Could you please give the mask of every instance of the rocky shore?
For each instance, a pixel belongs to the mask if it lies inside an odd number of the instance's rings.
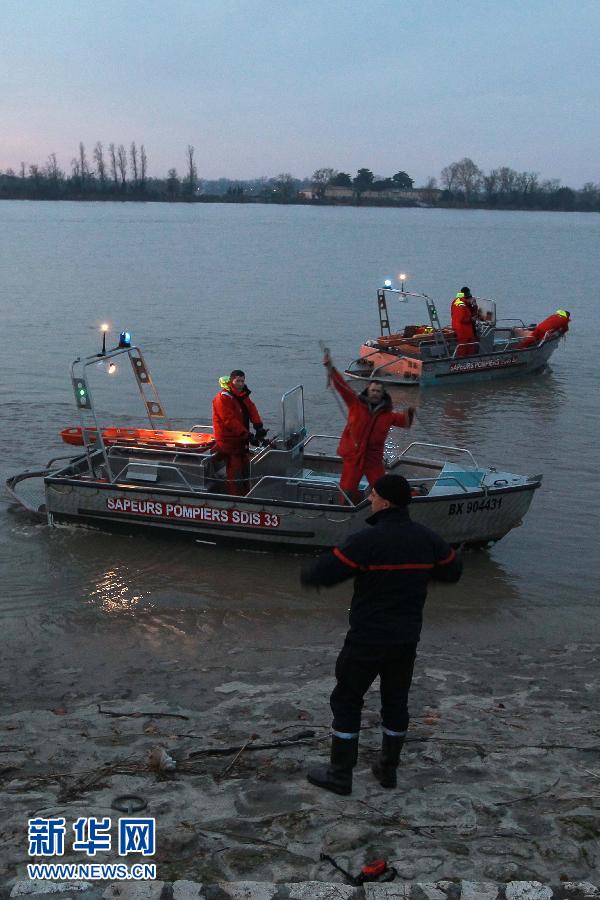
[[[245,881],[285,884],[292,882],[336,883],[340,898],[344,877],[319,855],[327,852],[346,870],[357,873],[368,860],[384,857],[399,873],[395,884],[474,881],[504,884],[520,881],[557,885],[596,880],[600,851],[600,719],[598,713],[598,646],[575,644],[508,656],[502,649],[479,649],[459,657],[455,649],[421,651],[410,703],[414,713],[395,792],[383,790],[372,777],[369,766],[380,741],[377,691],[368,694],[354,789],[350,797],[330,796],[305,782],[306,762],[327,756],[329,730],[328,699],[335,650],[287,656],[288,662],[250,666],[240,651],[183,672],[167,661],[146,680],[151,690],[77,695],[77,670],[68,667],[55,674],[54,700],[24,708],[0,719],[0,880],[9,892],[28,875],[27,818],[64,816],[69,825],[81,816],[111,817],[114,831],[119,813],[113,805],[118,795],[136,795],[157,824],[155,863],[161,883],[185,879],[209,885]],[[85,854],[72,852],[68,841],[62,862],[89,862]],[[114,862],[111,853],[98,853],[94,861]]]

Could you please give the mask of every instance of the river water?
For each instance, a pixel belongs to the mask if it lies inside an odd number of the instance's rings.
[[[129,329],[144,351],[169,416],[182,422],[206,422],[219,376],[241,366],[266,423],[276,429],[281,392],[303,382],[309,431],[330,432],[342,428],[341,413],[325,383],[318,340],[326,340],[340,368],[356,355],[362,338],[377,334],[376,288],[384,278],[410,273],[409,286],[437,298],[445,322],[453,292],[467,283],[475,295],[497,298],[499,317],[518,317],[534,323],[562,306],[572,311],[572,330],[554,354],[551,370],[532,378],[397,391],[395,401],[420,406],[413,438],[469,447],[479,461],[522,473],[543,473],[544,481],[523,524],[489,551],[467,553],[461,585],[431,590],[424,636],[428,646],[503,646],[507,648],[587,640],[598,625],[598,378],[596,372],[597,294],[600,277],[600,216],[594,214],[206,205],[0,202],[0,299],[2,315],[0,366],[0,476],[44,463],[61,452],[58,430],[77,421],[69,377],[70,360],[99,349],[98,325],[106,319],[116,330]],[[72,528],[48,529],[4,499],[0,505],[1,599],[4,665],[0,675],[6,700],[20,705],[49,695],[75,671],[79,687],[110,691],[118,679],[145,681],[157,661],[180,667],[200,652],[215,664],[228,647],[246,648],[257,668],[265,650],[337,645],[344,628],[349,588],[307,596],[298,587],[299,556],[242,552],[142,536],[124,537]],[[124,414],[124,396],[114,397],[115,416]]]

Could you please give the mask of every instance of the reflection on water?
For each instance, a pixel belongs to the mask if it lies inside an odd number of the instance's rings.
[[[117,612],[121,613],[126,612],[135,613],[136,609],[148,594],[134,592],[135,579],[132,579],[130,571],[124,567],[107,570],[99,579],[96,588],[90,592],[89,601],[92,605],[99,606],[105,613]]]

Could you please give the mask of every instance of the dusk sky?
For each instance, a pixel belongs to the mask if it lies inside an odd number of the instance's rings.
[[[501,165],[536,172],[577,188],[587,181],[600,182],[600,0],[265,0],[18,0],[5,0],[2,9],[0,169],[19,169],[21,161],[43,165],[53,151],[67,171],[83,140],[90,159],[95,142],[146,145],[150,176],[164,176],[171,166],[184,174],[186,145],[193,144],[200,178],[250,178],[289,172],[298,177],[310,176],[316,168],[328,166],[354,174],[363,165],[384,176],[405,169],[419,184],[451,162],[467,156],[485,170]]]

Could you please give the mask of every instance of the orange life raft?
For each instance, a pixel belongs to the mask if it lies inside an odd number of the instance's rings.
[[[128,428],[106,428],[101,431],[103,442],[107,447],[115,444],[145,446],[158,449],[162,448],[206,452],[212,449],[215,445],[214,435],[210,433]],[[65,443],[76,446],[81,446],[85,444],[83,427],[67,427],[60,432],[61,438]],[[85,428],[85,437],[90,444],[97,442],[97,428]]]

